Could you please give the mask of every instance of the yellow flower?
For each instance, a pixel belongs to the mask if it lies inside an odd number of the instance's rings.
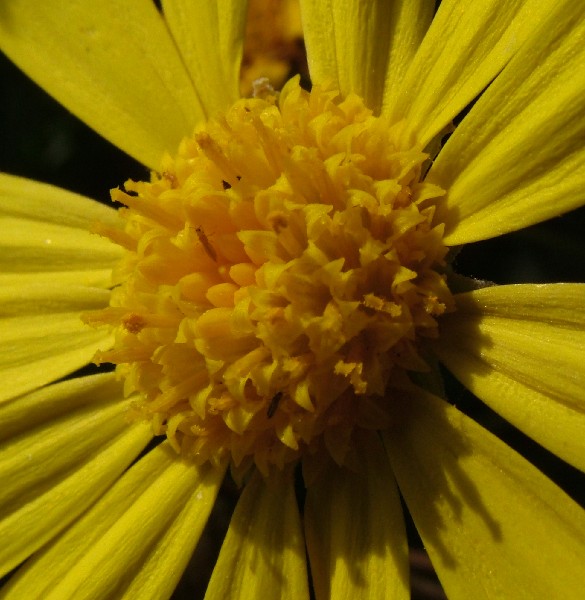
[[[305,92],[294,78],[278,94],[268,85],[257,86],[254,98],[238,99],[239,69],[246,16],[245,2],[199,3],[163,0],[160,13],[150,1],[107,2],[11,0],[0,9],[0,46],[25,72],[93,128],[154,171],[148,182],[128,182],[111,196],[124,205],[118,212],[60,189],[6,175],[0,178],[2,317],[0,435],[0,563],[4,574],[22,564],[0,593],[1,598],[168,598],[198,541],[227,469],[244,485],[205,597],[304,598],[392,598],[409,598],[408,563],[400,491],[450,598],[579,598],[585,571],[585,512],[531,464],[444,399],[436,364],[440,361],[480,399],[566,462],[585,469],[585,284],[487,286],[461,292],[448,264],[448,248],[509,233],[584,204],[585,10],[574,0],[443,1],[436,15],[427,0],[300,2],[313,89]],[[94,360],[116,363],[116,371],[54,382]],[[441,149],[440,139],[455,117],[480,96]],[[302,508],[295,493],[295,478],[302,483]],[[167,436],[154,448],[152,436]]]

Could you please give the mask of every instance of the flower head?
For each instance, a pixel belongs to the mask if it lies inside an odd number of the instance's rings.
[[[328,451],[338,464],[344,464],[356,426],[376,430],[392,421],[392,397],[403,384],[403,371],[428,369],[417,348],[421,339],[438,337],[437,317],[454,305],[443,275],[447,250],[442,241],[442,225],[433,226],[434,200],[445,192],[419,180],[427,155],[417,148],[404,147],[400,125],[392,127],[383,118],[373,116],[360,98],[318,88],[305,93],[293,79],[278,96],[238,101],[225,115],[212,120],[181,144],[177,158],[164,160],[162,172],[147,183],[127,182],[125,192],[114,190],[113,199],[126,205],[123,215],[127,223],[121,243],[129,251],[116,271],[110,308],[86,316],[88,322],[109,324],[117,328],[114,348],[99,354],[99,361],[118,363],[128,392],[140,392],[141,410],[152,417],[156,434],[167,433],[173,447],[198,461],[219,463],[228,454],[236,466],[254,463],[266,475],[270,464],[279,466]]]
[[[583,10],[572,2],[486,2],[464,7],[460,0],[445,0],[435,16],[429,2],[300,2],[312,85],[308,91],[294,77],[280,90],[258,82],[251,98],[237,98],[245,14],[243,2],[205,3],[134,1],[115,9],[106,2],[39,5],[23,0],[8,7],[0,26],[0,44],[16,63],[101,133],[153,169],[149,181],[129,181],[111,193],[118,211],[40,184],[3,176],[2,214],[9,225],[1,235],[19,267],[6,274],[2,302],[10,358],[1,365],[8,385],[0,411],[4,491],[0,529],[6,542],[0,560],[6,572],[30,557],[6,586],[4,598],[169,597],[200,536],[228,467],[243,488],[205,597],[265,596],[298,598],[377,597],[409,597],[407,553],[400,490],[449,597],[576,597],[580,588],[585,522],[583,510],[525,459],[443,399],[439,361],[486,403],[569,464],[584,469],[585,286],[578,284],[487,286],[454,276],[448,249],[528,226],[583,204]],[[116,364],[115,372],[54,382],[90,361]],[[474,100],[475,104],[453,132],[452,120]],[[295,477],[302,482],[302,511],[295,493]],[[30,43],[51,51],[30,53]]]

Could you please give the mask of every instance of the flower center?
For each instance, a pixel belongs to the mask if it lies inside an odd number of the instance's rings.
[[[115,274],[110,308],[85,316],[86,322],[107,323],[116,329],[116,345],[97,359],[115,363],[129,393],[138,393],[137,410],[152,421],[156,434],[165,434],[175,449],[199,462],[231,460],[237,468],[255,464],[263,473],[326,449],[336,462],[344,464],[358,429],[384,429],[392,421],[392,396],[407,372],[427,369],[418,349],[422,339],[437,336],[436,318],[453,305],[441,270],[446,252],[440,226],[432,226],[433,200],[445,192],[420,180],[426,154],[404,143],[401,126],[373,116],[357,95],[342,99],[337,92],[317,87],[306,93],[293,78],[277,97],[268,91],[264,98],[241,99],[223,116],[211,120],[183,142],[175,159],[165,158],[161,175],[154,173],[150,182],[126,182],[125,191],[113,190],[112,198],[126,206],[120,210],[126,229],[107,234],[128,250]]]

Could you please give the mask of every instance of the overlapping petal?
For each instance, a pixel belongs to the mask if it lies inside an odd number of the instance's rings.
[[[538,0],[483,0],[479,2],[469,2],[465,0],[444,0],[441,5],[406,75],[394,84],[401,89],[394,104],[387,98],[383,111],[395,120],[406,119],[409,129],[418,143],[424,146],[446,127],[459,112],[464,108],[486,87],[550,11],[549,3]]]
[[[194,126],[203,116],[200,102],[167,28],[154,3],[136,0],[116,4],[105,0],[72,0],[64,3],[59,0],[47,0],[40,3],[33,0],[15,0],[2,3],[0,10],[0,48],[31,78],[98,133],[149,167],[158,168],[164,151],[174,152],[182,138],[192,132]]]
[[[0,249],[0,267],[3,272],[15,273],[75,271],[84,269],[90,271],[101,271],[111,266],[119,255],[112,245],[96,235],[91,235],[85,230],[22,218],[2,216],[0,222],[3,228],[3,234]]]
[[[396,83],[406,70],[430,22],[432,15],[432,4],[424,1],[387,0],[353,0],[349,2],[331,1],[301,0],[303,30],[307,51],[312,82],[319,84],[332,83],[345,95],[353,92],[365,99],[367,105],[379,115],[384,97],[392,98],[397,87]]]
[[[357,457],[364,470],[360,473],[333,467],[329,468],[308,488],[305,512],[305,529],[313,583],[317,600],[344,598],[359,599],[380,598],[397,599],[410,598],[407,545],[401,506],[392,472],[382,445],[376,434],[363,438]]]
[[[207,117],[229,108],[239,97],[239,80],[247,11],[247,0],[233,0],[218,2],[195,2],[187,0],[163,0],[162,4],[165,18],[195,88],[198,92]]]
[[[49,185],[10,175],[0,174],[0,226],[2,233],[0,244],[0,281],[1,285],[48,284],[70,284],[106,287],[111,286],[111,270],[122,254],[121,249],[106,239],[90,233],[91,227],[98,222],[113,228],[120,227],[120,222],[116,211],[80,195]]]
[[[121,249],[109,241],[88,231],[97,220],[110,227],[118,227],[116,212],[89,199],[55,187],[8,175],[0,175],[0,226],[2,233],[0,244],[0,328],[3,343],[0,349],[0,372],[12,385],[2,387],[0,399],[13,397],[55,380],[90,362],[97,350],[110,345],[109,331],[89,328],[79,320],[82,312],[107,306],[110,294],[105,288],[111,285],[111,271],[121,255]]]
[[[405,77],[413,59],[417,52],[432,21],[434,9],[433,3],[426,0],[395,0],[388,3],[392,5],[390,18],[382,37],[388,39],[388,54],[384,87],[382,114],[385,113],[388,108],[394,106],[402,89],[401,82]]]
[[[94,599],[112,597],[165,599],[169,597],[199,537],[215,499],[224,470],[209,467],[197,468],[191,463],[178,460],[176,454],[164,443],[149,453],[129,469],[112,488],[84,516],[53,543],[45,548],[16,573],[0,595],[3,600],[20,598],[61,600],[65,598]],[[161,569],[166,564],[170,569]]]
[[[58,379],[89,363],[98,350],[110,348],[112,341],[111,333],[105,328],[93,329],[82,323],[80,316],[82,312],[106,307],[109,300],[109,291],[103,289],[61,284],[25,284],[0,287],[0,330],[2,334],[2,344],[0,348],[0,373],[3,379],[11,382],[0,390],[0,401],[17,396]]]
[[[583,181],[585,174],[585,104],[583,92],[585,85],[585,11],[580,3],[567,0],[547,6],[546,11],[531,36],[464,119],[438,156],[427,178],[447,190],[446,203],[438,208],[437,219],[445,223],[445,241],[449,244],[461,244],[493,237],[540,222],[580,206],[585,200]]]
[[[12,175],[0,173],[0,215],[62,225],[68,227],[89,230],[92,224],[98,221],[113,227],[120,226],[121,221],[116,210],[78,194],[51,185]],[[108,242],[104,240],[111,248],[113,252],[118,250]]]
[[[286,475],[276,474],[266,481],[257,472],[252,480],[247,484],[236,507],[207,591],[206,600],[220,600],[237,597],[250,600],[261,598],[277,598],[285,600],[309,599],[304,542],[292,478]]]
[[[0,551],[0,570],[4,574],[29,556],[66,527],[104,493],[145,446],[152,435],[146,423],[127,424],[124,417],[129,402],[123,400],[121,387],[111,375],[101,375],[60,383],[6,403],[0,409],[0,440],[0,478],[2,482],[0,493],[0,533],[2,540]]]
[[[585,471],[585,323],[585,284],[556,284],[552,285],[518,285],[491,287],[456,296],[457,312],[441,320],[441,334],[435,349],[438,356],[465,386],[492,408],[517,427],[564,460]]]
[[[585,512],[557,486],[511,448],[453,407],[436,397],[421,392],[404,398],[401,422],[384,436],[393,469],[402,493],[448,597],[453,598],[557,598],[578,599],[582,594],[582,582],[585,576]]]
[[[70,411],[81,410],[90,405],[97,407],[122,399],[121,386],[116,380],[113,372],[96,375],[76,378],[61,382],[26,395],[14,399],[1,405],[0,434],[0,443],[4,443],[8,440],[37,427],[45,425],[68,415]]]

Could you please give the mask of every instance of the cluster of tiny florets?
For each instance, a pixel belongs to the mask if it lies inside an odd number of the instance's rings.
[[[265,472],[271,464],[280,467],[324,447],[339,464],[346,460],[356,428],[380,429],[392,420],[392,391],[408,372],[427,368],[419,350],[421,339],[437,335],[436,319],[453,303],[441,272],[446,251],[440,226],[433,226],[433,200],[444,192],[420,180],[426,154],[402,140],[401,126],[373,116],[357,96],[342,97],[326,88],[305,92],[293,79],[280,94],[238,101],[225,115],[215,118],[182,143],[176,158],[168,158],[150,182],[126,182],[125,191],[113,190],[113,199],[123,204],[124,229],[109,235],[128,250],[116,273],[110,308],[86,319],[111,325],[115,331],[115,347],[97,358],[117,364],[128,394],[137,393],[136,410],[152,419],[157,434],[166,434],[176,449],[200,462],[230,460],[241,468],[254,463]]]

